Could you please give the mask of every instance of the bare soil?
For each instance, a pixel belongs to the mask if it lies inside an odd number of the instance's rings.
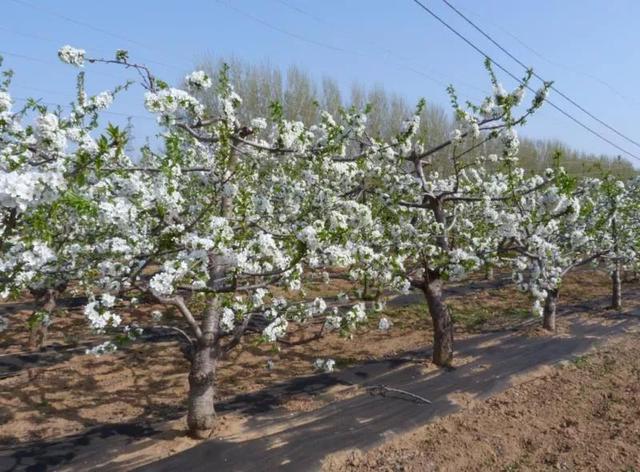
[[[394,439],[365,453],[358,451],[343,452],[326,458],[323,470],[332,472],[441,471],[543,471],[547,470],[640,471],[640,333],[635,332],[613,340],[589,354],[516,380],[513,387],[486,401],[479,402],[464,396],[452,399],[465,407],[461,411]]]
[[[184,436],[188,365],[175,340],[149,343],[135,343],[123,351],[97,357],[80,352],[54,365],[24,369],[15,375],[0,380],[0,444],[13,445],[52,439],[86,430],[92,426],[128,422],[152,423],[164,431],[157,441],[149,441],[147,452],[157,459],[197,444]],[[418,295],[404,304],[392,304],[381,314],[372,316],[370,322],[350,339],[333,333],[304,345],[276,347],[257,343],[251,337],[220,366],[217,380],[219,401],[267,387],[290,378],[314,373],[313,362],[316,358],[334,358],[338,369],[369,360],[395,356],[425,347],[431,342],[432,333],[426,306]],[[470,291],[465,283],[453,286],[449,303],[457,323],[458,339],[483,330],[502,329],[527,322],[530,300],[510,285],[478,280],[476,289]],[[608,276],[596,271],[582,271],[568,278],[559,305],[586,304],[599,310],[606,305],[609,287]],[[61,312],[50,329],[49,343],[71,347],[84,340],[101,341],[88,331],[81,312],[72,309]],[[0,355],[25,353],[28,336],[25,326],[30,310],[23,310],[11,316],[10,328],[0,335]],[[339,388],[322,398],[300,395],[283,396],[280,400],[282,406],[292,412],[313,410],[326,403],[355,394],[352,390]],[[234,413],[222,416],[212,437],[246,439],[245,419]],[[292,329],[288,340],[304,339],[315,333],[317,327],[297,326]],[[132,310],[126,314],[129,321],[144,318],[154,307],[148,306],[141,310]],[[387,316],[394,323],[386,334],[377,330],[378,316]],[[312,289],[317,296],[349,288],[341,286],[318,287]],[[433,366],[425,362],[424,371],[434,370]],[[463,365],[468,359],[456,359],[456,365]],[[169,312],[164,315],[171,321],[173,314]],[[532,324],[532,335],[538,334]]]

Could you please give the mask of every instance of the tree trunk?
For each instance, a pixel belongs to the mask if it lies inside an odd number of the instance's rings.
[[[29,337],[28,346],[29,350],[36,350],[40,348],[38,341],[40,327],[41,323],[37,320],[35,318],[37,311],[33,311],[35,312],[31,315],[32,318]]]
[[[215,391],[215,378],[217,362],[221,355],[220,348],[220,301],[215,295],[208,300],[194,348],[189,377],[189,389],[187,423],[190,434],[195,437],[204,439],[208,436],[215,423],[216,416],[214,407]],[[229,282],[228,276],[234,261],[228,256],[224,256],[214,253],[209,253],[209,280],[208,287],[213,291],[224,289]]]
[[[434,364],[444,367],[451,365],[453,358],[453,325],[449,311],[444,302],[442,294],[442,280],[438,278],[425,281],[423,290],[427,301],[434,328],[433,351],[433,360]]]
[[[622,294],[621,271],[619,265],[616,265],[616,267],[613,271],[611,276],[612,282],[612,308],[617,309],[622,309]]]
[[[485,266],[485,280],[489,281],[493,281],[494,279],[494,268],[492,264],[486,263]]]
[[[35,310],[32,316],[34,319],[30,330],[29,345],[30,349],[42,349],[47,342],[48,328],[51,323],[53,315],[57,305],[56,300],[57,291],[54,289],[48,289],[42,294],[37,294],[36,296],[42,304],[40,308]],[[38,320],[38,315],[39,311],[43,313]]]
[[[614,269],[611,275],[612,279],[612,309],[622,309],[622,296],[621,265],[618,259],[616,261]],[[614,242],[614,252],[617,257],[619,254],[619,241],[617,229],[617,220],[614,213],[611,223],[612,238]]]
[[[191,367],[189,377],[189,387],[187,424],[191,435],[197,438],[207,438],[215,423],[214,395],[215,389],[216,360],[212,354],[212,340],[209,336],[209,339],[199,339],[196,344],[195,349],[191,363]]]
[[[558,294],[558,289],[554,290],[549,290],[546,297],[545,302],[543,313],[543,328],[549,331],[555,332],[556,328],[556,310]]]

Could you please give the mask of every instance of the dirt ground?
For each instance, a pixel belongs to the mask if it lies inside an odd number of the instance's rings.
[[[547,470],[640,471],[640,333],[634,333],[611,341],[591,353],[529,377],[516,380],[517,385],[486,401],[480,402],[469,401],[464,409],[364,453],[354,450],[325,459],[324,470],[333,472],[460,471],[543,471]]]
[[[82,431],[97,425],[135,421],[162,425],[169,440],[162,455],[171,453],[196,444],[183,436],[188,367],[175,340],[149,343],[136,343],[120,352],[97,357],[80,353],[48,367],[32,367],[0,380],[0,444],[12,445],[55,438]],[[409,298],[406,304],[390,304],[383,314],[377,315],[351,339],[332,334],[300,346],[284,346],[258,345],[251,339],[221,364],[218,374],[218,401],[240,394],[258,390],[290,378],[314,373],[313,361],[318,358],[334,358],[337,369],[368,360],[393,356],[427,346],[430,342],[432,334],[424,303],[417,297]],[[458,338],[488,329],[497,329],[520,324],[527,319],[529,302],[526,295],[517,293],[511,285],[478,280],[472,290],[467,283],[453,286],[449,303],[457,324]],[[608,278],[599,271],[582,271],[568,279],[561,297],[561,305],[587,303],[597,310],[608,302]],[[51,327],[50,342],[70,347],[87,337],[86,324],[77,310],[69,310]],[[24,353],[27,337],[24,327],[29,311],[25,310],[13,316],[11,328],[0,335],[0,353]],[[230,415],[222,418],[212,437],[228,437],[240,432],[243,419]],[[281,398],[282,406],[293,411],[314,409],[319,406],[317,400],[304,395]],[[378,317],[383,315],[392,320],[392,327],[386,334],[377,329]],[[309,336],[310,327],[300,327],[290,335],[291,340]],[[336,391],[335,400],[346,393]],[[434,368],[426,363],[425,370]]]

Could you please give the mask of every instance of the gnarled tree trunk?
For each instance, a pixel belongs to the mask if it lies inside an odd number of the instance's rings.
[[[434,331],[433,348],[433,361],[436,365],[445,367],[451,365],[453,358],[453,323],[448,309],[444,303],[442,292],[442,280],[438,278],[429,280],[425,280],[423,290],[426,298],[433,324]]]
[[[613,270],[611,275],[612,285],[612,308],[617,309],[622,309],[622,282],[621,271],[619,265],[616,265],[615,269]]]
[[[543,328],[550,331],[556,331],[556,311],[558,294],[558,290],[556,289],[554,290],[549,290],[546,297],[543,312]]]
[[[215,423],[215,378],[217,363],[221,356],[220,341],[220,300],[214,295],[207,300],[207,305],[193,351],[189,381],[189,389],[187,422],[190,434],[195,437],[203,438],[208,436]],[[209,287],[212,291],[223,290],[228,282],[226,279],[234,261],[229,257],[211,253],[209,257]]]
[[[198,438],[206,438],[215,423],[215,410],[214,406],[216,366],[217,360],[213,352],[213,336],[205,336],[197,340],[192,358],[189,379],[188,407],[187,424],[191,435]]]

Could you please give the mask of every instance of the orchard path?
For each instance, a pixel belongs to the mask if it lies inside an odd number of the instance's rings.
[[[570,311],[565,315],[569,328],[566,334],[558,336],[526,336],[519,332],[499,332],[480,334],[458,342],[455,349],[458,356],[469,356],[473,360],[456,369],[437,371],[425,374],[420,371],[420,360],[430,355],[427,351],[407,353],[404,357],[366,363],[335,373],[294,379],[281,385],[218,405],[218,411],[241,411],[251,415],[250,426],[254,438],[238,442],[210,440],[170,457],[141,467],[134,462],[115,468],[104,460],[135,449],[135,439],[158,433],[153,428],[139,425],[110,425],[57,441],[23,446],[19,449],[0,450],[0,470],[58,470],[225,471],[305,471],[318,469],[323,458],[328,454],[350,448],[368,449],[395,434],[401,433],[458,410],[460,406],[451,399],[451,394],[461,394],[482,400],[506,388],[515,376],[529,373],[537,368],[577,356],[609,337],[640,329],[640,317],[638,313],[589,317],[577,316]],[[334,385],[355,385],[363,387],[383,384],[408,391],[432,400],[431,405],[396,394],[383,396],[363,392],[350,398],[333,402],[311,412],[292,413],[277,407],[278,396],[284,392],[304,392],[320,395]]]
[[[308,413],[299,414],[289,420],[291,427],[281,432],[238,443],[210,441],[139,469],[146,471],[169,471],[180,470],[201,471],[306,471],[318,469],[323,458],[330,453],[345,449],[358,448],[366,449],[378,444],[393,435],[406,431],[453,412],[461,408],[447,396],[457,393],[473,395],[474,399],[484,399],[508,387],[513,376],[524,374],[538,367],[582,354],[603,338],[622,333],[631,327],[640,325],[638,318],[632,319],[627,316],[612,325],[590,324],[576,317],[571,320],[571,335],[565,338],[548,336],[526,337],[512,333],[495,333],[480,335],[458,344],[457,355],[474,357],[474,360],[455,370],[438,372],[428,375],[421,374],[419,366],[398,364],[393,361],[364,365],[336,375],[342,382],[366,385],[384,384],[412,392],[433,401],[431,405],[399,396],[378,396],[363,394]],[[268,431],[274,422],[288,421],[273,414],[264,417],[256,416],[254,426]]]

